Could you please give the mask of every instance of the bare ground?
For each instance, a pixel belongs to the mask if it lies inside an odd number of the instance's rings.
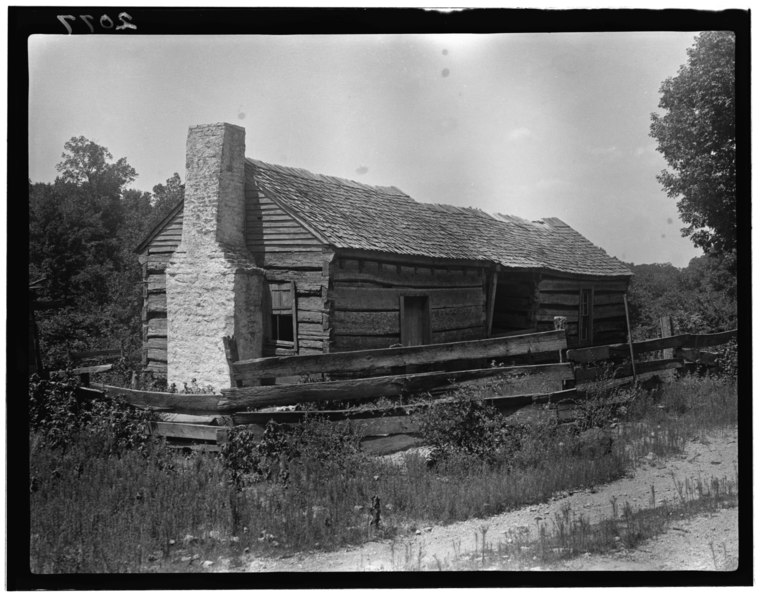
[[[396,571],[410,569],[480,569],[481,561],[470,561],[470,556],[483,542],[481,530],[487,528],[485,535],[486,546],[497,546],[507,533],[527,526],[533,539],[541,523],[551,532],[554,515],[569,505],[573,515],[584,514],[592,523],[613,516],[613,497],[619,507],[628,502],[635,511],[677,499],[676,483],[688,480],[737,479],[737,430],[725,429],[687,443],[684,453],[666,460],[644,459],[636,471],[627,477],[595,489],[577,491],[550,501],[483,519],[474,519],[449,525],[426,527],[416,533],[390,540],[369,542],[363,545],[325,553],[309,552],[278,559],[244,557],[244,567],[232,568],[226,559],[212,566],[211,571],[228,572],[236,571],[255,572],[295,571],[301,572],[354,571]],[[587,555],[563,562],[536,566],[530,569],[583,570],[705,570],[736,569],[738,557],[738,509],[733,508],[670,523],[668,532],[647,542],[633,550],[623,550],[604,555]],[[528,569],[529,565],[509,562],[489,566],[494,569]]]

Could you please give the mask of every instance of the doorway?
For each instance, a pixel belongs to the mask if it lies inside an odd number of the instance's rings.
[[[401,296],[401,345],[405,347],[429,344],[431,339],[430,322],[430,308],[428,296]]]

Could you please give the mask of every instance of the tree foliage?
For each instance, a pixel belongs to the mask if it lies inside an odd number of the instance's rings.
[[[677,75],[664,81],[661,86],[659,107],[666,111],[663,115],[652,113],[650,135],[657,140],[659,150],[664,156],[671,170],[663,170],[657,178],[670,198],[678,198],[679,215],[687,225],[681,232],[690,237],[695,245],[707,253],[734,253],[736,248],[736,135],[735,104],[735,34],[727,31],[705,31],[696,36],[694,46],[688,49],[688,63],[681,66]]]
[[[136,179],[136,171],[122,158],[115,161],[107,149],[83,137],[74,137],[65,144],[61,162],[56,166],[59,174],[54,183],[29,183],[29,276],[34,279],[46,277],[45,290],[37,298],[63,302],[63,306],[38,312],[37,319],[47,368],[62,366],[69,351],[122,345],[125,350],[137,354],[141,343],[140,317],[142,302],[141,272],[134,249],[160,215],[159,201],[151,194],[127,187]],[[175,197],[182,188],[177,173],[172,180]]]
[[[658,325],[661,316],[672,316],[676,333],[706,333],[737,328],[737,309],[736,278],[729,264],[730,257],[705,255],[691,260],[686,268],[681,269],[669,264],[653,264],[629,265],[634,274],[629,290],[629,304],[633,333],[636,340],[660,336]]]

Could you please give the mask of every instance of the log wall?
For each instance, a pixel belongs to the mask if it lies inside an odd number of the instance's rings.
[[[171,256],[180,243],[182,227],[183,212],[181,210],[157,235],[138,258],[142,266],[144,290],[143,289],[144,303],[142,314],[143,330],[143,369],[152,371],[159,376],[165,376],[167,372],[167,321],[166,298],[166,279],[165,270]]]
[[[415,265],[401,261],[361,259],[336,257],[331,264],[331,284],[329,288],[331,335],[331,351],[339,351],[384,348],[401,343],[400,318],[400,296],[405,295],[425,295],[429,297],[431,333],[430,338],[432,343],[477,339],[486,336],[486,277],[483,268]]]

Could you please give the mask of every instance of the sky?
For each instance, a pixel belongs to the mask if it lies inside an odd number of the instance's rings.
[[[671,263],[682,268],[699,252],[682,233],[675,200],[668,198],[655,177],[666,165],[649,133],[650,112],[658,112],[660,82],[676,74],[696,36],[690,32],[293,36],[90,36],[36,35],[29,38],[29,176],[33,182],[54,180],[66,140],[82,135],[108,148],[115,159],[125,157],[140,175],[132,186],[147,191],[177,173],[185,180],[185,143],[189,125],[225,121],[245,127],[248,157],[377,185],[394,185],[418,201],[474,207],[533,220],[552,216],[560,218],[610,254],[630,263]]]

